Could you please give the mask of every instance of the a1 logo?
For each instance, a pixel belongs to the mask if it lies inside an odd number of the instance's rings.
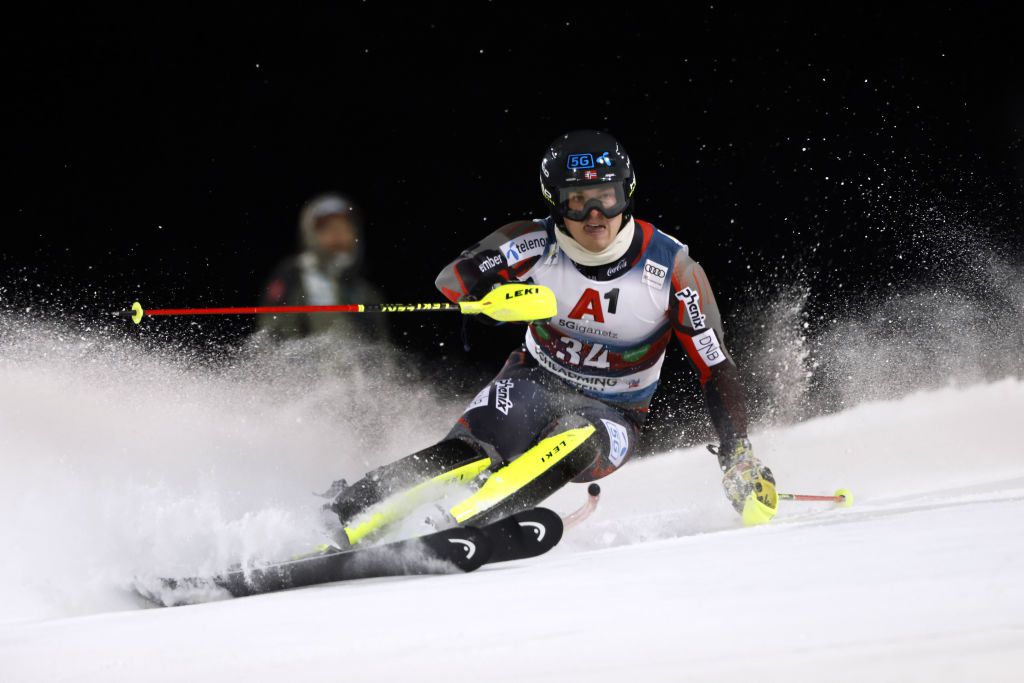
[[[593,289],[587,288],[568,316],[569,319],[581,320],[586,314],[592,316],[594,322],[601,323],[605,322],[600,293]],[[616,314],[619,288],[615,288],[604,294],[604,298],[608,301],[608,314]]]

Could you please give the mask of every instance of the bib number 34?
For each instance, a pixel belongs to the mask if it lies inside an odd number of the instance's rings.
[[[608,350],[601,343],[596,343],[588,347],[582,341],[564,335],[560,340],[562,347],[554,354],[562,361],[570,364],[605,369],[611,366],[608,360]]]

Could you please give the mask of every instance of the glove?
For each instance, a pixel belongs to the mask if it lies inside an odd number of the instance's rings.
[[[463,280],[469,287],[468,293],[459,299],[461,301],[478,301],[488,294],[494,287],[505,281],[497,272],[505,267],[505,261],[498,250],[493,249],[483,251],[474,255],[463,254],[464,261],[460,264]],[[464,347],[469,351],[468,334],[468,319],[472,318],[477,322],[489,326],[498,326],[504,324],[485,315],[463,317],[463,339]]]
[[[496,285],[502,283],[505,279],[498,273],[507,267],[506,260],[497,249],[488,249],[472,255],[463,255],[464,261],[460,264],[463,275],[463,279],[469,287],[468,294],[477,300],[483,297]]]
[[[709,449],[718,456],[719,464],[724,474],[722,482],[726,495],[738,513],[742,515],[745,524],[749,526],[768,522],[775,516],[778,504],[778,497],[772,472],[753,455],[751,444],[746,438],[735,442],[724,444],[718,449]]]
[[[325,492],[314,494],[318,496],[332,501],[339,497],[342,492],[349,488],[349,486],[346,479],[343,478],[338,480],[334,480],[328,489]]]

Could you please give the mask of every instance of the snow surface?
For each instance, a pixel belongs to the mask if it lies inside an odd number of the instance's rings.
[[[1020,681],[1024,665],[1024,456],[1016,427],[1024,413],[1024,382],[1014,379],[928,391],[754,434],[753,441],[786,492],[831,493],[840,486],[852,488],[858,502],[849,510],[816,503],[784,503],[778,520],[763,528],[743,529],[721,494],[714,458],[697,447],[639,460],[602,482],[604,494],[597,512],[547,556],[458,576],[375,579],[170,609],[148,609],[125,589],[132,576],[192,573],[248,557],[279,557],[316,542],[319,517],[308,491],[373,464],[352,456],[338,473],[338,451],[357,450],[382,434],[339,434],[323,408],[353,386],[326,388],[323,402],[296,385],[276,405],[258,383],[130,355],[131,383],[111,375],[114,346],[0,365],[0,445],[4,477],[0,485],[0,544],[8,550],[0,573],[0,681],[349,680],[353,681],[692,680],[735,681]],[[416,445],[414,435],[459,408],[415,395],[411,386],[399,399],[415,398],[432,409],[378,443],[383,459]],[[551,498],[550,506],[566,514],[584,501],[584,486],[573,486]],[[106,360],[96,369],[81,361],[98,355]]]

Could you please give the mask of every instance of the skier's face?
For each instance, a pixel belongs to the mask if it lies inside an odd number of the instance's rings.
[[[317,222],[316,236],[319,247],[324,252],[328,253],[351,252],[355,250],[357,237],[356,232],[350,220],[347,216],[337,214],[324,217]]]
[[[593,207],[582,221],[575,221],[568,218],[564,218],[565,225],[571,236],[582,246],[589,251],[600,252],[609,246],[621,229],[623,217],[621,213],[609,218],[600,213],[597,209]]]

